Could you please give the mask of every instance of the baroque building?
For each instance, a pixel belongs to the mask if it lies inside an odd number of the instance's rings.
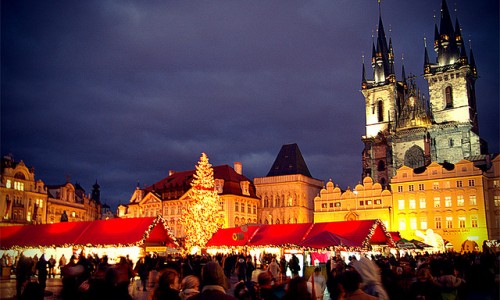
[[[283,145],[266,177],[254,178],[255,185],[260,202],[258,212],[259,213],[258,222],[264,224],[312,223],[314,220],[314,197],[316,197],[323,186],[323,182],[312,177],[297,144],[291,144]]]
[[[487,152],[486,144],[480,139],[476,106],[475,81],[478,77],[472,49],[467,53],[463,40],[458,17],[453,25],[446,1],[442,0],[440,24],[435,26],[434,49],[436,53],[435,62],[431,62],[426,46],[424,53],[424,75],[429,87],[430,101],[427,100],[416,84],[414,76],[407,76],[403,65],[401,69],[401,78],[397,81],[394,63],[394,52],[392,40],[387,40],[381,16],[379,18],[377,36],[372,46],[371,64],[373,71],[373,79],[367,79],[364,62],[362,72],[362,93],[365,99],[366,133],[361,139],[365,145],[362,156],[362,177],[369,176],[385,187],[401,166],[416,168],[430,165],[430,161],[456,163],[465,158],[472,160]]]
[[[23,161],[17,162],[10,156],[4,156],[1,163],[0,208],[2,215],[1,225],[38,224],[55,223],[63,221],[90,221],[99,219],[101,211],[100,194],[99,186],[96,181],[91,195],[86,194],[85,191],[78,183],[74,185],[69,182],[62,185],[47,185],[40,179],[36,180],[35,175],[34,168],[28,168]]]
[[[498,224],[494,224],[495,219],[488,215],[495,206],[493,199],[489,199],[486,191],[489,180],[488,173],[475,166],[473,162],[466,160],[462,160],[454,164],[433,162],[428,166],[414,169],[404,166],[398,169],[396,174],[391,181],[391,186],[393,194],[393,202],[394,220],[401,235],[408,239],[418,238],[426,240],[434,238],[439,239],[442,246],[457,251],[470,251],[474,250],[470,245],[481,247],[483,241],[491,239],[498,239]],[[492,188],[491,193],[500,195],[499,189]]]
[[[155,216],[159,214],[162,214],[176,237],[181,238],[185,235],[183,227],[180,223],[182,208],[190,198],[191,183],[195,170],[179,172],[170,171],[168,176],[152,185],[142,189],[137,187],[130,199],[128,204],[118,206],[118,217],[126,218]],[[236,161],[234,168],[227,165],[213,166],[215,183],[219,198],[219,217],[224,228],[239,226],[257,222],[257,208],[259,204],[259,200],[256,195],[256,189],[252,182],[242,174],[242,164]]]
[[[315,197],[314,202],[314,223],[338,221],[367,220],[380,219],[388,230],[392,230],[392,193],[387,189],[382,187],[381,183],[374,183],[372,177],[365,177],[362,183],[357,184],[352,191],[348,186],[347,190],[343,191],[330,180],[325,187],[320,192],[319,196]]]

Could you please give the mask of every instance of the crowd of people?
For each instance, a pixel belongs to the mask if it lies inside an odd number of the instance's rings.
[[[193,299],[283,300],[300,299],[324,300],[351,299],[392,299],[419,300],[440,299],[444,300],[461,299],[499,299],[498,272],[499,255],[492,253],[475,252],[462,254],[447,251],[447,253],[406,255],[401,257],[376,255],[343,258],[339,255],[330,257],[326,263],[314,267],[314,271],[306,276],[298,276],[303,268],[294,254],[289,258],[267,255],[260,261],[249,255],[235,254],[164,256],[150,253],[133,262],[127,257],[121,257],[117,264],[109,264],[107,256],[87,255],[83,254],[71,256],[67,262],[63,255],[57,263],[54,257],[46,258],[44,254],[31,258],[20,254],[15,263],[17,299],[42,299],[47,278],[56,276],[55,268],[59,268],[63,287],[61,293],[61,299],[93,299],[132,299],[137,290],[148,292],[150,300],[173,299]],[[231,277],[236,284],[230,285]]]

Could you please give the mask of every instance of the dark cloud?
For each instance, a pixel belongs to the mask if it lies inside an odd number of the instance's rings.
[[[1,114],[2,154],[12,153],[16,159],[36,168],[36,176],[49,184],[63,183],[68,175],[89,191],[96,179],[101,186],[103,199],[113,205],[127,202],[136,184],[150,184],[166,176],[169,169],[184,170],[193,169],[202,152],[206,152],[214,165],[243,162],[244,173],[250,178],[266,176],[282,144],[298,143],[313,176],[324,181],[331,179],[342,187],[353,186],[360,180],[364,129],[364,99],[360,92],[362,54],[366,56],[368,74],[373,34],[378,23],[377,1],[256,1],[246,2],[222,1],[177,2],[173,1],[9,1],[1,1]],[[480,76],[476,84],[481,136],[488,141],[492,152],[499,152],[499,56],[498,1],[459,1],[448,4],[452,11],[456,5],[464,39],[471,40]],[[423,71],[424,38],[432,45],[435,12],[440,8],[440,0],[404,2],[393,0],[383,0],[382,15],[386,32],[392,38],[396,59],[396,71],[400,76],[403,55],[406,72],[420,76]],[[425,91],[425,80],[419,76],[419,85]]]

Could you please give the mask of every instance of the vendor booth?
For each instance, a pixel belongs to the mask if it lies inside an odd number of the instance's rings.
[[[158,247],[162,249],[169,247],[177,247],[177,243],[171,231],[162,216],[155,217],[100,220],[85,222],[65,222],[50,224],[0,227],[0,256],[4,254],[15,257],[22,251],[27,256],[41,255],[43,252],[48,259],[51,255],[58,261],[63,254],[67,260],[73,255],[83,251],[87,254],[107,255],[111,263],[120,257],[128,255],[130,259],[134,261],[150,247]]]

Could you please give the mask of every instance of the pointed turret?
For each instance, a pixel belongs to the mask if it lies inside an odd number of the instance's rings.
[[[428,54],[426,38],[424,38],[424,74],[429,74],[431,71],[431,65],[429,60],[429,56]]]
[[[305,161],[297,144],[291,144],[283,145],[276,159],[267,175],[268,176],[275,176],[295,174],[300,174],[312,178]]]
[[[367,87],[367,82],[366,78],[365,65],[364,60],[363,58],[362,69],[362,89],[366,89]]]
[[[470,60],[470,66],[473,77],[477,79],[478,76],[477,69],[473,53],[472,46],[470,50],[470,56],[469,54]]]
[[[439,66],[447,66],[452,65],[459,61],[460,55],[460,47],[458,46],[456,34],[458,32],[461,40],[460,28],[454,30],[446,0],[443,0],[442,3],[438,45],[437,50],[437,61]],[[457,22],[458,25],[458,19]]]

